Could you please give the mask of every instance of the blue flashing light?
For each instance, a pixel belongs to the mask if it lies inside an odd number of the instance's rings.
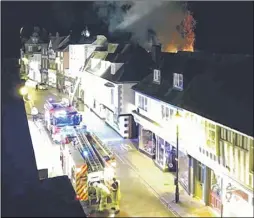
[[[63,110],[61,111],[57,111],[55,114],[56,117],[63,117],[67,115],[67,112]]]
[[[88,152],[87,151],[83,151],[83,154],[86,158],[88,156]]]

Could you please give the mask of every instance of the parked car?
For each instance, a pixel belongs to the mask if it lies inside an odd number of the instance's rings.
[[[41,90],[47,90],[48,89],[48,85],[45,83],[39,83],[38,85],[38,89]]]

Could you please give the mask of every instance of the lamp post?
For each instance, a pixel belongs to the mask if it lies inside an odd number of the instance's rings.
[[[179,122],[181,118],[181,116],[178,110],[177,111],[175,116],[176,124],[176,171],[175,186],[176,186],[175,189],[175,203],[178,203],[179,201],[179,160],[178,162],[179,155]]]

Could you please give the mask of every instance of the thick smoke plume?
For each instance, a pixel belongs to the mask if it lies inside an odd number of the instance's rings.
[[[94,5],[97,10],[98,15],[108,26],[110,32],[121,31],[132,32],[132,39],[136,41],[148,50],[152,43],[162,43],[163,50],[172,52],[180,50],[192,51],[195,38],[194,31],[195,25],[195,21],[192,16],[183,3],[177,2],[153,1],[138,1],[134,2],[130,1],[122,1],[114,2],[107,1],[103,2],[95,2]]]

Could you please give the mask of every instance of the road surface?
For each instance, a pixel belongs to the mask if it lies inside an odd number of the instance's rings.
[[[142,161],[141,155],[129,141],[130,140],[123,139],[113,130],[89,110],[86,109],[83,115],[83,119],[88,128],[95,132],[102,140],[108,143],[116,154],[117,162],[117,178],[119,178],[121,182],[121,192],[122,196],[120,208],[121,210],[119,214],[115,217],[174,217],[173,213],[172,213],[163,205],[149,186],[140,176],[135,167],[135,163],[132,162],[133,155],[138,158],[141,157],[140,161]],[[60,99],[59,93],[55,89],[51,89],[46,91],[36,91],[32,88],[30,92],[35,105],[41,113],[43,110],[43,105],[46,99],[50,98]],[[26,108],[29,114],[29,104],[26,104]],[[57,146],[56,144],[51,146]]]

